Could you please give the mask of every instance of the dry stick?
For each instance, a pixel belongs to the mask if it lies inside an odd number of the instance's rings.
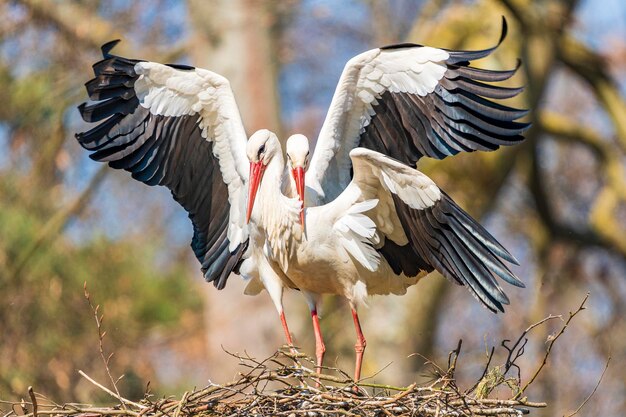
[[[491,351],[489,352],[487,361],[483,370],[483,372],[481,376],[472,387],[465,391],[465,395],[475,391],[480,383],[486,376],[488,373],[495,351],[495,346],[492,346]]]
[[[459,392],[449,375],[442,375],[430,385],[419,387],[412,385],[392,397],[387,394],[370,397],[357,397],[346,391],[344,386],[329,386],[327,391],[320,391],[308,386],[306,379],[303,386],[289,385],[290,381],[309,378],[313,382],[313,373],[309,374],[300,368],[279,363],[278,359],[288,357],[277,354],[263,361],[242,357],[243,366],[254,367],[256,371],[244,375],[237,380],[224,386],[214,385],[199,391],[191,391],[183,395],[180,401],[172,400],[143,405],[130,403],[128,410],[120,410],[119,406],[105,409],[68,404],[62,407],[46,408],[39,410],[39,417],[76,415],[109,416],[157,417],[167,413],[164,409],[170,407],[176,409],[171,416],[195,415],[203,411],[213,415],[248,415],[253,414],[286,416],[290,414],[301,415],[308,412],[352,416],[371,416],[377,414],[395,416],[411,414],[448,416],[477,415],[521,415],[525,411],[516,407],[545,407],[545,404],[528,402],[524,400],[493,400],[469,398],[466,394]],[[269,381],[279,381],[288,384],[288,390],[265,391],[263,384]],[[97,386],[120,401],[125,401],[112,391],[96,383]],[[240,398],[230,399],[233,394],[240,394]],[[18,413],[11,413],[8,417],[15,417]],[[449,388],[441,388],[445,382]],[[36,417],[31,413],[26,417]]]
[[[547,403],[543,402],[533,402],[527,401],[523,399],[517,400],[509,400],[491,399],[485,398],[480,400],[472,399],[465,399],[466,403],[470,405],[482,405],[484,404],[500,406],[526,406],[534,408],[543,408],[547,407]],[[460,400],[450,401],[449,405],[455,406],[461,404]]]
[[[593,390],[589,395],[574,412],[568,415],[567,417],[571,417],[577,414],[586,404],[592,397],[594,395],[602,381],[605,374],[609,366],[609,364],[611,360],[611,356],[609,356],[599,379]]]
[[[50,399],[44,395],[40,393],[34,392],[34,394],[37,399],[37,397],[39,398],[38,403],[43,407],[51,407],[55,406],[57,407],[61,407],[61,405]],[[43,400],[44,402],[40,401]]]
[[[386,400],[380,401],[376,401],[367,403],[367,405],[382,406],[396,402],[406,396],[413,392],[414,388],[416,387],[416,383],[412,383],[409,387],[408,386],[406,391],[401,392],[390,398]]]
[[[455,371],[458,358],[460,355],[462,344],[462,339],[459,339],[457,346],[457,348],[449,353],[448,360],[448,372],[452,375],[454,375],[454,371]]]
[[[33,408],[33,415],[34,417],[38,417],[38,407],[37,400],[34,394],[33,388],[34,387],[30,386],[28,388],[29,397],[30,396]]]
[[[364,381],[369,380],[374,378],[378,375],[384,371],[393,364],[393,361],[389,362],[381,368],[372,374],[366,377],[362,378],[361,379],[358,384],[358,385],[362,385],[362,381]]]
[[[177,406],[175,411],[174,412],[173,417],[178,417],[187,400],[189,393],[187,390],[183,395]]]
[[[72,416],[79,413],[86,414],[94,414],[100,416],[130,416],[137,417],[139,413],[127,409],[127,410],[108,408],[85,407],[81,408],[75,407],[71,410],[63,409],[39,410],[38,414],[41,415],[56,416],[60,415],[67,416]],[[20,417],[35,417],[32,413],[31,412]]]
[[[556,336],[553,337],[550,341],[542,362],[532,377],[524,386],[514,397],[514,399],[518,399],[525,391],[534,381],[538,376],[546,364],[552,348],[554,344],[558,339],[565,331],[569,324],[576,315],[585,309],[584,306],[589,297],[589,291],[585,296],[583,300],[578,308],[574,313],[570,312],[568,320],[565,323]]]
[[[551,314],[550,315],[529,326],[519,337],[515,343],[510,347],[507,347],[507,342],[511,341],[506,339],[501,342],[501,346],[505,348],[508,352],[508,354],[504,366],[504,370],[502,373],[503,377],[513,368],[517,368],[517,386],[521,385],[521,370],[516,361],[524,354],[524,350],[528,340],[527,335],[530,331],[550,320],[557,319],[562,319],[561,315],[555,316]],[[473,389],[477,388],[477,384]]]
[[[119,400],[121,403],[131,405],[138,408],[142,410],[149,407],[147,407],[127,399],[123,397],[118,393],[112,391],[99,383],[90,377],[84,372],[81,370],[79,370],[78,373],[90,382],[110,395],[115,398]]]
[[[91,301],[89,293],[87,289],[87,283],[85,280],[84,285],[84,295],[94,315],[95,321],[96,322],[99,339],[99,352],[102,360],[105,366],[106,372],[120,401],[122,398],[118,389],[116,381],[113,377],[110,371],[109,366],[109,362],[114,353],[111,353],[106,359],[103,346],[103,340],[106,334],[106,331],[102,332],[102,321],[104,317],[103,315],[100,316],[98,312],[100,306],[98,305],[94,307]],[[126,409],[125,401],[122,401],[121,404],[124,409]]]

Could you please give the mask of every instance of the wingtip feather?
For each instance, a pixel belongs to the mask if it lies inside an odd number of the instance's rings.
[[[110,52],[121,40],[120,39],[116,39],[106,43],[101,46],[101,50],[102,54],[105,59],[111,57]]]
[[[508,25],[506,19],[504,15],[502,15],[502,22],[501,35],[498,43],[496,47],[496,48],[503,42],[507,35],[508,31]]]

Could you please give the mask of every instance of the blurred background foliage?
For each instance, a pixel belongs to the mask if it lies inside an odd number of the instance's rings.
[[[421,282],[403,297],[376,298],[362,315],[368,346],[364,373],[373,373],[392,362],[376,379],[400,384],[422,378],[423,362],[414,352],[442,362],[460,337],[464,340],[460,374],[472,382],[482,371],[487,346],[496,345],[549,314],[562,314],[575,308],[589,290],[588,312],[565,334],[541,379],[533,387],[532,398],[550,403],[544,415],[572,412],[593,389],[608,357],[613,358],[601,386],[584,410],[591,415],[621,416],[626,414],[626,157],[626,5],[620,0],[467,0],[354,0],[350,1],[160,0],[136,1],[0,0],[0,295],[0,399],[24,397],[29,385],[58,401],[93,401],[94,391],[77,373],[78,368],[104,382],[93,315],[83,295],[84,281],[105,317],[105,348],[116,353],[111,363],[112,373],[126,376],[119,385],[126,397],[141,397],[148,382],[159,394],[232,378],[236,364],[222,349],[266,356],[282,344],[282,331],[268,296],[243,297],[241,280],[233,276],[224,292],[205,284],[188,247],[192,227],[165,189],[149,188],[88,159],[72,135],[86,128],[75,107],[87,98],[82,84],[91,78],[91,64],[99,59],[99,45],[114,38],[123,39],[116,52],[137,58],[190,64],[219,72],[231,80],[249,134],[260,127],[277,131],[282,139],[298,131],[315,139],[343,65],[351,56],[370,48],[403,40],[453,49],[485,48],[497,42],[502,14],[510,24],[509,36],[493,56],[474,64],[495,69],[512,69],[519,57],[523,63],[510,85],[526,85],[525,93],[510,103],[531,110],[525,144],[491,153],[461,155],[443,161],[423,160],[417,165],[491,230],[522,263],[516,271],[528,286],[525,290],[509,288],[512,303],[505,315],[491,315],[466,292],[436,275]],[[351,368],[354,342],[348,309],[337,299],[325,301],[322,323],[330,362]],[[314,342],[306,307],[299,293],[287,294],[287,316],[298,345],[312,355]],[[541,356],[552,330],[548,325],[528,345],[524,359],[530,370]]]

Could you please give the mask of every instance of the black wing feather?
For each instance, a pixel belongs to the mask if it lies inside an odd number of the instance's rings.
[[[514,69],[497,71],[471,67],[469,62],[486,57],[495,51],[505,38],[508,30],[506,21],[503,17],[500,39],[494,47],[476,51],[459,51],[447,50],[449,57],[445,62],[446,71],[432,93],[424,95],[384,91],[372,102],[371,117],[362,130],[356,146],[368,148],[411,166],[424,156],[440,159],[463,152],[490,151],[519,143],[524,139],[522,135],[530,124],[518,121],[528,112],[493,101],[514,97],[520,94],[523,88],[511,88],[493,84],[510,79],[520,67],[519,59]],[[488,232],[461,209],[446,195],[442,193],[442,199],[432,207],[424,210],[411,209],[394,195],[395,208],[410,243],[401,247],[388,238],[378,250],[396,274],[415,276],[421,271],[437,270],[449,279],[462,285],[468,285],[473,294],[492,311],[502,311],[508,299],[496,281],[496,276],[514,285],[524,286],[502,261],[518,263]],[[380,48],[391,53],[396,49],[421,48],[418,44],[404,43]]]
[[[470,61],[486,57],[494,51],[507,36],[507,24],[503,17],[501,38],[495,47],[477,51],[448,51],[449,57],[446,62],[447,70],[434,91],[426,96],[386,91],[377,99],[373,107],[374,114],[369,123],[362,131],[358,145],[387,155],[412,166],[423,156],[441,159],[461,152],[490,151],[505,146],[517,144],[523,140],[522,134],[530,124],[515,121],[525,115],[527,111],[509,107],[489,100],[516,97],[523,88],[510,88],[486,83],[500,82],[512,77],[520,65],[519,60],[514,70],[496,71],[469,67]],[[422,47],[415,44],[400,44],[380,48],[386,50]]]
[[[504,306],[510,301],[496,280],[496,276],[511,284],[520,287],[525,286],[502,261],[518,264],[514,257],[490,234],[457,205],[449,196],[442,191],[441,198],[432,206],[425,209],[412,209],[396,195],[392,193],[395,209],[409,242],[406,246],[400,246],[388,239],[379,251],[386,259],[396,274],[403,273],[408,276],[415,276],[420,271],[431,272],[434,268],[451,281],[461,285],[467,285],[474,296],[493,312],[504,311]]]
[[[232,253],[228,249],[230,243],[227,237],[230,210],[227,187],[223,180],[217,159],[213,154],[213,144],[202,137],[198,115],[187,115],[176,117],[155,115],[141,105],[133,87],[138,77],[133,67],[140,61],[111,55],[110,51],[119,41],[115,40],[102,46],[103,59],[93,65],[95,77],[85,84],[89,97],[97,102],[91,105],[81,104],[78,109],[86,122],[100,122],[88,131],[76,135],[78,142],[86,149],[92,152],[89,156],[95,160],[108,163],[113,168],[131,172],[132,177],[149,185],[164,185],[170,189],[175,200],[186,209],[192,222],[194,232],[191,247],[200,263],[206,280],[213,283],[219,289],[223,288],[231,272],[237,272],[248,243],[243,241]],[[193,70],[189,66],[169,64],[178,70]]]

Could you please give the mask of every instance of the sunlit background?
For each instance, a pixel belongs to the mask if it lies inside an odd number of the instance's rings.
[[[464,339],[459,368],[460,383],[471,384],[482,373],[488,349],[506,339],[517,338],[523,329],[545,316],[573,312],[589,291],[588,307],[558,341],[545,371],[527,395],[550,406],[536,415],[564,415],[576,409],[593,390],[609,357],[611,362],[599,388],[581,415],[626,416],[626,3],[621,0],[343,1],[166,0],[140,1],[82,1],[0,0],[0,303],[0,400],[23,398],[29,385],[57,401],[98,401],[101,395],[77,373],[79,369],[99,380],[105,380],[93,315],[83,295],[84,282],[104,315],[105,349],[115,353],[110,365],[113,375],[126,375],[118,385],[127,398],[141,398],[148,383],[157,394],[174,394],[213,381],[228,382],[239,370],[229,351],[267,357],[284,342],[279,320],[267,294],[244,296],[242,279],[234,275],[222,292],[205,283],[189,246],[192,229],[184,211],[176,205],[165,188],[146,186],[89,159],[73,137],[87,128],[75,107],[87,98],[83,83],[92,77],[91,64],[99,60],[99,45],[120,37],[117,54],[161,62],[184,63],[217,71],[231,80],[248,133],[263,127],[276,131],[283,140],[295,131],[316,138],[344,63],[354,55],[376,46],[407,41],[453,49],[487,48],[498,42],[503,14],[509,23],[509,36],[493,56],[474,64],[492,69],[511,69],[520,57],[523,65],[508,85],[527,87],[524,93],[509,104],[532,110],[527,118],[533,125],[524,144],[492,153],[463,154],[443,161],[423,160],[417,165],[481,222],[521,261],[515,270],[528,288],[506,287],[512,302],[505,314],[494,315],[480,306],[467,290],[433,274],[401,297],[375,297],[361,314],[368,345],[363,371],[367,376],[385,368],[374,379],[397,385],[425,379],[422,355],[444,363],[459,339]],[[354,334],[348,307],[341,300],[330,298],[324,302],[322,321],[329,363],[352,369]],[[306,353],[314,354],[314,340],[307,307],[300,293],[287,293],[286,312],[297,345]],[[554,322],[533,332],[522,361],[522,378],[527,380],[543,357],[547,337],[562,323]],[[493,363],[504,360],[499,351]]]

